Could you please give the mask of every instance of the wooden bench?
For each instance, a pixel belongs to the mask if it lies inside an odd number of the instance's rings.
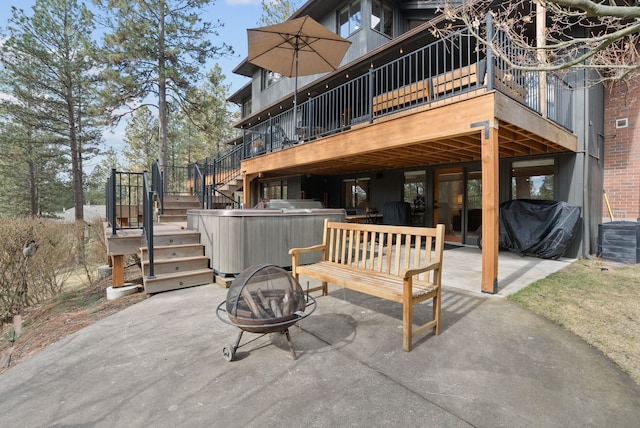
[[[325,220],[322,244],[304,248],[295,248],[288,251],[292,256],[292,274],[298,281],[300,275],[320,280],[323,284],[314,290],[322,290],[323,295],[328,295],[327,283],[403,304],[403,349],[408,352],[412,349],[413,338],[431,329],[437,335],[440,331],[442,257],[444,246],[444,225],[439,225],[435,228],[332,222]],[[433,313],[432,320],[414,329],[412,312],[414,305],[429,299],[433,299]],[[322,251],[321,262],[305,265],[299,265],[299,256],[305,252]]]
[[[485,63],[481,61],[482,65],[478,68],[478,63],[474,63],[437,76],[432,79],[433,97],[438,98],[443,95],[447,95],[462,89],[471,89],[476,87],[479,81],[481,85],[484,80],[484,76],[486,69]]]
[[[478,63],[475,63],[452,70],[429,79],[425,79],[373,97],[372,110],[374,115],[382,111],[402,106],[408,103],[420,100],[428,101],[440,98],[444,95],[448,95],[463,89],[474,89],[478,84],[482,85],[486,71],[486,61],[482,60]]]
[[[502,70],[498,67],[494,67],[494,88],[508,95],[521,103],[525,103],[525,88],[513,74]]]
[[[376,96],[373,99],[372,110],[375,115],[382,111],[401,106],[405,104],[421,100],[430,101],[430,92],[428,80],[422,80]]]

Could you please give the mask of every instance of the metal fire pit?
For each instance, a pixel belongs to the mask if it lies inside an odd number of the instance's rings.
[[[296,356],[290,337],[288,329],[297,322],[311,314],[315,310],[316,304],[315,299],[305,294],[297,281],[283,268],[269,264],[261,264],[247,268],[232,282],[228,291],[226,300],[220,303],[216,310],[216,314],[221,321],[241,329],[235,345],[228,345],[223,348],[223,355],[226,361],[232,361],[240,344],[242,336],[245,331],[264,335],[278,332],[285,335],[294,361]],[[309,312],[305,312],[307,307],[311,308]]]

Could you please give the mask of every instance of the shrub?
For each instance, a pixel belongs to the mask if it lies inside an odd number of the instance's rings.
[[[71,274],[84,254],[84,224],[80,222],[69,224],[43,219],[0,219],[0,234],[3,238],[0,244],[0,319],[9,319],[21,307],[28,306],[59,294],[65,281]],[[23,247],[32,239],[38,243],[38,249],[33,256],[27,257],[23,256]]]

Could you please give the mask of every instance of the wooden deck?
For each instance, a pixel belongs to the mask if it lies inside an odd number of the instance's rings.
[[[577,137],[553,122],[542,117],[515,100],[497,91],[488,92],[483,88],[385,116],[344,132],[242,162],[245,189],[251,189],[251,181],[259,177],[298,175],[339,175],[367,171],[379,171],[479,161],[482,172],[482,223],[483,237],[481,290],[492,294],[497,291],[498,253],[499,163],[501,158],[571,152],[577,151]],[[245,204],[249,205],[250,192],[245,191]]]

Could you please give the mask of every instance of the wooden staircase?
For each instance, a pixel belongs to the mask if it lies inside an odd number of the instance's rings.
[[[216,209],[224,209],[228,207],[234,199],[234,192],[235,192],[243,187],[242,175],[238,172],[237,176],[227,181],[223,184],[218,186],[216,189],[219,193],[223,194],[224,196],[217,194],[213,197],[212,206]]]
[[[146,247],[140,247],[140,256],[143,275],[143,281],[145,292],[149,294],[213,283],[214,279],[213,271],[209,266],[209,260],[204,254],[204,247],[200,242],[200,233],[192,230],[187,230],[181,225],[170,225],[166,223],[187,222],[187,209],[199,208],[199,204],[195,196],[173,195],[166,195],[164,201],[164,214],[158,214],[158,224],[153,226],[158,230],[154,234],[154,278],[149,277],[148,251]]]
[[[164,223],[165,222],[187,222],[187,210],[200,208],[200,204],[196,196],[190,195],[172,195],[168,194],[163,196],[163,204],[164,208],[161,214],[158,206],[156,206],[158,222]]]

